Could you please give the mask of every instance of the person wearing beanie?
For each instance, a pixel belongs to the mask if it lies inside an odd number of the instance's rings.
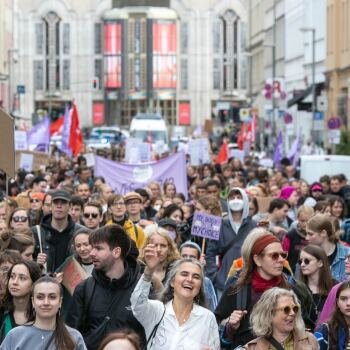
[[[286,186],[282,188],[279,198],[287,200],[290,206],[288,213],[289,218],[293,221],[297,219],[297,205],[299,197],[295,187],[293,186]]]

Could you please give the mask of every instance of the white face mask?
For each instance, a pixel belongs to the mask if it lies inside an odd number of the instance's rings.
[[[153,208],[154,209],[158,212],[160,210],[161,206],[162,205],[157,205],[153,206]]]
[[[229,200],[229,206],[232,211],[241,211],[243,209],[244,203],[242,199],[232,199],[234,200]]]

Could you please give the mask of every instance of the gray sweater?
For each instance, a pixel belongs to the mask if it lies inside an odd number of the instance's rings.
[[[43,330],[33,326],[18,326],[10,331],[7,335],[0,347],[0,350],[32,350],[36,349],[39,350],[44,349],[49,340],[51,336],[53,331],[47,330]],[[75,350],[87,350],[82,336],[79,331],[76,330],[67,326],[68,331],[77,344]],[[47,350],[57,350],[53,340]]]

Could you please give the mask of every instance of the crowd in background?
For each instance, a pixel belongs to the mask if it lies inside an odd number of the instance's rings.
[[[144,187],[125,194],[116,193],[103,177],[95,177],[93,168],[88,168],[82,155],[75,161],[63,156],[51,158],[46,170],[28,173],[20,169],[5,193],[5,176],[0,181],[3,192],[0,210],[0,349],[36,349],[39,343],[43,349],[196,349],[200,350],[235,349],[350,349],[350,219],[350,187],[344,174],[322,176],[317,182],[309,183],[299,177],[298,170],[284,160],[281,170],[263,168],[254,157],[246,156],[243,163],[236,157],[223,164],[187,165],[188,193],[179,193],[173,183],[150,182]],[[219,240],[207,240],[190,234],[195,211],[222,217]],[[73,257],[84,273],[83,281],[71,290],[64,283],[63,266]]]

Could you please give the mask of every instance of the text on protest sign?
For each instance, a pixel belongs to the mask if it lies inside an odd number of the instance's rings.
[[[220,230],[222,218],[218,216],[210,215],[205,213],[199,212],[195,212],[193,219],[192,227],[191,232],[192,235],[215,240],[219,240]]]

